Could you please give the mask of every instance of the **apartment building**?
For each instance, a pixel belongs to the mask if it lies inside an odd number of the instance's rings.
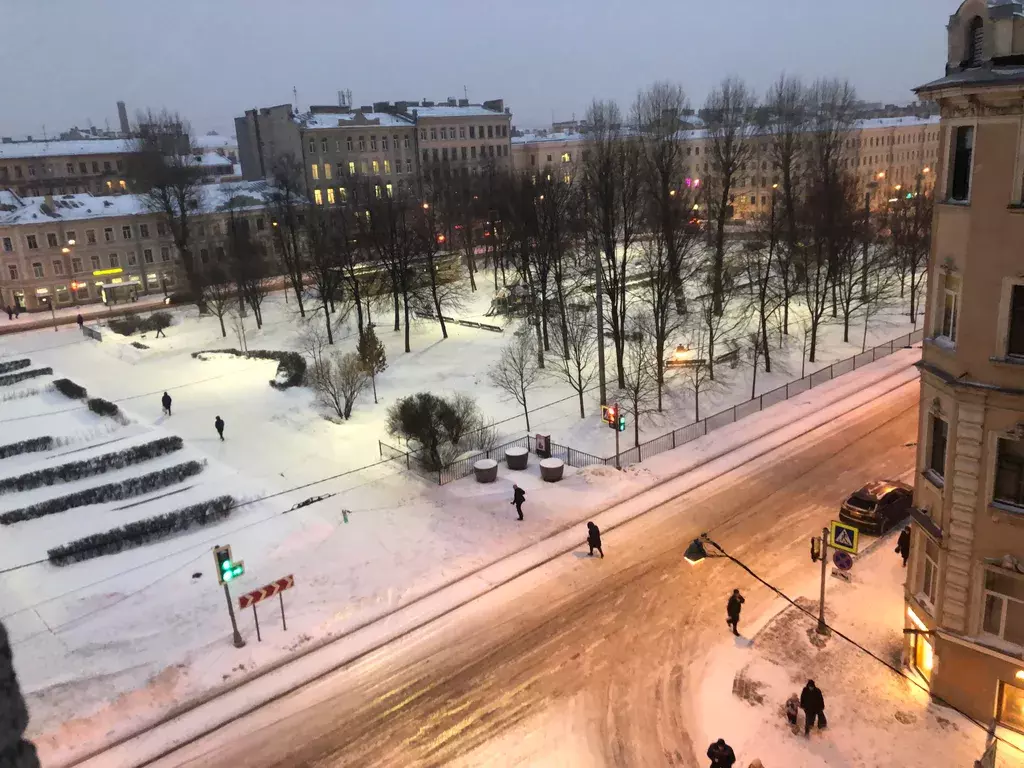
[[[327,205],[346,203],[355,192],[382,197],[405,189],[418,191],[422,173],[476,175],[491,164],[500,169],[511,168],[510,115],[500,100],[472,106],[467,100],[451,100],[439,106],[433,102],[381,102],[357,108],[345,106],[315,106],[305,113],[298,113],[288,104],[248,111],[235,121],[243,179],[271,178],[276,159],[289,155],[302,165],[305,186],[312,201]]]
[[[1024,254],[1024,37],[1019,34],[1024,17],[1024,0],[966,0],[949,20],[947,75],[916,89],[920,97],[936,102],[941,110],[935,210],[926,307],[912,541],[905,591],[906,661],[929,684],[931,692],[981,721],[1024,731]]]
[[[176,292],[186,285],[180,257],[164,218],[149,211],[138,195],[96,196],[88,193],[22,197],[11,191],[0,191],[0,306],[20,307],[29,311],[86,303],[130,300],[132,295]],[[268,219],[262,210],[266,202],[266,182],[202,185],[193,222],[193,253],[198,269],[224,259],[227,208],[242,212],[256,238],[265,238],[269,249],[273,247]]]
[[[128,156],[132,150],[130,141],[122,139],[88,139],[84,140],[15,142],[4,140],[0,145],[0,188],[9,188],[20,196],[58,195],[84,193],[97,195],[120,194],[128,191]]]

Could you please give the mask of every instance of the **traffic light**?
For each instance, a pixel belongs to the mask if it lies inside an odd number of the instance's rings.
[[[624,413],[619,412],[617,426],[619,432],[624,432],[626,428],[626,418]]]
[[[601,405],[602,415],[602,421],[603,421],[610,426],[614,426],[616,421],[616,411],[615,406]]]
[[[213,549],[217,571],[218,581],[222,585],[234,580],[244,574],[244,561],[234,562],[230,545],[224,545],[222,546],[215,546]]]

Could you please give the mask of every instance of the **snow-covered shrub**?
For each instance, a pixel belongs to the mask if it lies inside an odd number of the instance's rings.
[[[250,350],[246,352],[236,349],[231,349],[203,350],[191,353],[193,358],[204,359],[203,355],[214,354],[224,354],[253,359],[265,359],[278,361],[278,366],[275,378],[269,382],[274,389],[284,389],[302,385],[305,379],[307,363],[304,357],[299,353],[292,351],[260,350]]]
[[[442,468],[456,456],[474,447],[474,441],[485,427],[483,416],[475,400],[467,395],[457,394],[448,399],[429,393],[419,393],[397,400],[387,411],[387,429],[389,434],[402,437],[418,446],[421,460],[425,468],[432,471]]]
[[[0,376],[0,386],[7,386],[15,384],[21,381],[45,375],[51,375],[53,372],[51,367],[36,369],[25,371],[21,371]]]
[[[17,476],[0,479],[0,493],[17,492],[29,490],[58,483],[74,481],[141,463],[180,450],[183,446],[182,438],[175,436],[170,436],[102,455],[89,459],[46,468]]]
[[[52,436],[43,436],[5,445],[0,445],[0,459],[8,458],[25,453],[37,452],[50,450],[57,444]]]
[[[90,398],[88,401],[88,409],[101,416],[116,418],[121,414],[119,407],[115,404],[102,398]]]
[[[0,524],[6,525],[58,513],[82,506],[126,499],[146,494],[178,483],[203,471],[206,463],[193,460],[144,475],[84,490],[4,513],[0,517]]]
[[[0,374],[4,374],[26,368],[31,364],[30,359],[17,359],[8,361],[0,362]]]
[[[173,317],[171,313],[166,311],[156,311],[151,314],[139,322],[138,327],[139,330],[145,332],[163,330],[171,326],[173,322]]]
[[[212,500],[196,504],[165,514],[145,519],[100,533],[88,536],[48,550],[48,558],[53,564],[61,566],[119,552],[169,537],[194,527],[200,527],[221,521],[230,515],[234,502],[233,497],[226,495]]]
[[[59,392],[69,398],[74,399],[86,399],[88,390],[67,378],[56,379],[52,383],[54,388]]]
[[[36,387],[30,387],[7,391],[0,393],[0,402],[6,402],[24,399],[40,395],[41,389]]]
[[[140,327],[140,320],[137,316],[129,314],[118,318],[113,318],[108,321],[108,326],[110,330],[120,335],[129,336],[136,332]]]
[[[149,349],[149,347],[148,346],[137,341],[133,341],[132,343],[131,341],[131,346],[138,349]]]

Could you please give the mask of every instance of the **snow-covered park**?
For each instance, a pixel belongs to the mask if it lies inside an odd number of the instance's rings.
[[[385,307],[375,311],[376,332],[387,350],[388,367],[376,378],[378,404],[369,390],[360,395],[349,421],[331,419],[308,387],[273,388],[276,362],[217,355],[195,358],[193,352],[241,346],[230,327],[224,339],[216,317],[199,317],[194,307],[178,308],[166,335],[118,336],[99,324],[102,342],[86,338],[73,326],[4,336],[0,362],[29,358],[27,371],[50,367],[52,372],[0,387],[0,445],[52,436],[45,449],[0,459],[0,481],[177,437],[182,447],[149,459],[94,475],[0,494],[0,514],[195,461],[200,468],[155,490],[9,523],[0,546],[0,615],[11,636],[18,675],[31,709],[30,731],[45,759],[80,754],[187,700],[381,614],[577,520],[582,513],[657,478],[645,463],[620,474],[607,467],[569,468],[557,487],[542,484],[533,467],[525,474],[527,526],[511,531],[510,482],[504,472],[496,485],[478,486],[470,478],[441,487],[406,469],[404,461],[382,461],[378,441],[400,444],[386,433],[386,411],[397,399],[419,392],[471,394],[504,440],[522,437],[527,430],[520,405],[492,383],[488,373],[512,338],[518,323],[485,316],[494,294],[486,271],[459,318],[506,325],[503,333],[450,324],[444,341],[435,321],[415,320],[408,355]],[[583,420],[573,389],[554,376],[544,374],[530,392],[531,432],[549,433],[554,442],[606,457],[614,452],[615,435],[601,420],[596,391],[588,394]],[[48,551],[77,539],[224,496],[234,499],[226,518],[117,553],[57,566],[47,559]],[[289,631],[282,631],[272,606],[261,620],[264,641],[257,644],[249,612],[238,617],[247,648],[232,648],[224,597],[216,583],[210,548],[228,542],[247,567],[235,595],[294,573],[297,589],[285,595]],[[773,374],[757,373],[758,395],[862,351],[859,328],[845,344],[839,324],[822,327],[816,363],[805,363],[798,302],[790,316],[795,332],[773,351]],[[244,344],[251,350],[302,351],[302,327],[292,298],[279,291],[264,301],[262,330],[248,318]],[[693,396],[679,370],[667,374],[665,409],[641,422],[641,441],[694,422]],[[744,403],[751,395],[753,368],[742,358],[736,367],[719,365],[719,390],[701,396],[701,417]],[[866,345],[884,344],[913,330],[903,303],[896,302],[871,319]],[[102,416],[51,387],[64,377],[120,407],[118,417]],[[357,334],[352,320],[338,325],[336,346],[354,352]],[[174,399],[170,416],[161,409],[164,391]],[[218,415],[225,423],[223,442],[213,427]],[[670,472],[674,454],[665,455],[660,472]],[[330,497],[308,506],[295,506],[321,494]],[[632,444],[632,427],[624,436],[623,449]],[[694,343],[682,332],[677,343]]]

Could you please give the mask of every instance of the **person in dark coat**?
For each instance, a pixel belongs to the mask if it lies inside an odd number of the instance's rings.
[[[805,736],[809,735],[810,730],[815,721],[819,730],[826,727],[827,723],[824,712],[824,702],[822,693],[815,685],[814,680],[809,680],[800,694],[800,706],[805,712]]]
[[[76,321],[78,326],[81,331],[84,324],[84,318],[82,314],[78,313],[76,317]]]
[[[225,440],[223,434],[225,424],[219,415],[217,415],[214,424],[218,434],[221,441]]]
[[[14,311],[9,305],[5,307],[5,309],[8,315],[9,321],[14,319]]]
[[[590,549],[589,554],[592,557],[595,549],[599,552],[602,558],[604,558],[604,556],[601,542],[600,531],[597,525],[592,522],[587,522],[588,534],[587,541]]]
[[[723,739],[719,739],[710,745],[706,755],[711,761],[710,768],[731,768],[735,764],[736,758],[734,751]]]
[[[520,521],[524,520],[522,509],[522,506],[525,501],[525,491],[515,483],[514,486],[514,494],[512,503],[515,507],[518,515],[518,520]]]
[[[163,412],[168,416],[172,415],[171,414],[172,397],[165,391],[163,395],[161,400],[163,408]]]
[[[731,629],[734,635],[739,636],[738,629],[738,622],[740,617],[741,607],[745,601],[738,589],[734,589],[732,594],[727,603],[727,624]]]
[[[898,553],[902,556],[902,564],[904,568],[907,566],[910,548],[910,531],[908,526],[902,530],[899,536],[897,544],[894,551]]]

